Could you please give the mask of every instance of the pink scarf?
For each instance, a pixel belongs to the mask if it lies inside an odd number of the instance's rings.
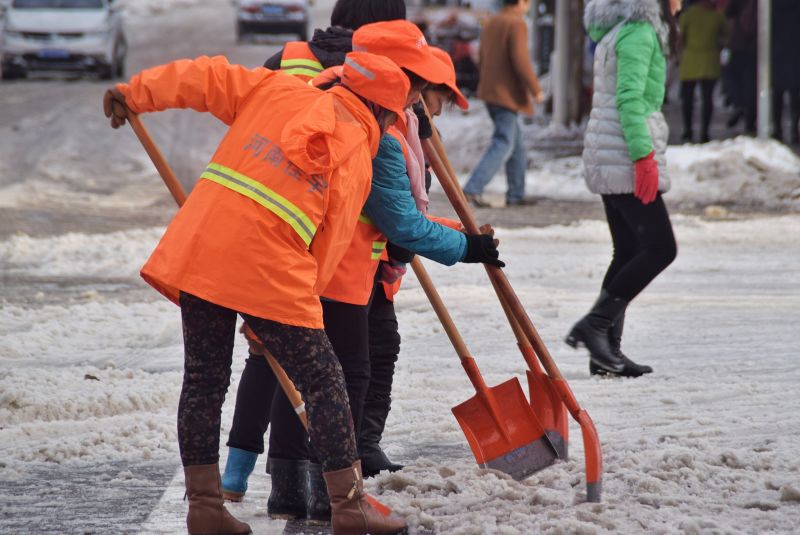
[[[410,108],[405,110],[405,117],[407,128],[407,133],[405,138],[408,155],[407,168],[407,173],[409,178],[412,195],[414,197],[417,208],[421,213],[426,214],[429,202],[429,198],[425,189],[425,160],[418,133],[419,124],[418,119],[414,112]]]

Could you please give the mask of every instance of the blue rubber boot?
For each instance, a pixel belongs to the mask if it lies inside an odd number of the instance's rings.
[[[238,502],[242,500],[246,492],[248,479],[254,468],[258,455],[257,453],[244,450],[238,448],[230,447],[224,474],[222,477],[222,494],[224,499],[231,501]]]

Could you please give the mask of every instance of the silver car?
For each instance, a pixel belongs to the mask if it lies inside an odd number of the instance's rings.
[[[233,0],[236,11],[236,31],[237,41],[241,42],[247,35],[260,34],[296,34],[300,40],[306,41],[308,37],[309,13],[309,2],[305,0]]]
[[[113,0],[12,0],[5,12],[0,50],[3,78],[25,77],[29,71],[49,70],[94,72],[104,79],[124,76],[127,42],[124,34],[121,11],[115,6]]]

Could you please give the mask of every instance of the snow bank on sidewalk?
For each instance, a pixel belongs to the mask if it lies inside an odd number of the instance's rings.
[[[672,188],[666,197],[668,201],[700,206],[715,205],[739,205],[755,208],[800,210],[800,158],[784,145],[773,140],[762,140],[741,136],[731,140],[715,141],[701,145],[668,146],[667,159]],[[580,152],[581,132],[578,128],[562,129],[537,121],[522,128],[529,154],[529,170],[526,177],[526,190],[528,195],[564,200],[588,200],[596,197],[587,191],[583,178],[583,164],[579,156],[558,157],[558,147],[572,147],[573,152]],[[466,115],[452,109],[435,121],[441,131],[451,159],[464,184],[487,147],[492,134],[492,124],[482,105],[478,105]],[[501,203],[507,187],[502,169],[486,189],[489,198]]]

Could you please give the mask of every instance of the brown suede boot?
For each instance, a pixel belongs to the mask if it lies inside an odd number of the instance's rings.
[[[186,492],[189,502],[189,510],[187,516],[187,530],[190,535],[248,535],[252,533],[249,525],[235,519],[225,508],[221,490],[221,482],[217,463],[205,465],[184,466]]]
[[[382,535],[403,534],[407,533],[407,525],[402,519],[384,516],[369,504],[363,492],[363,483],[360,460],[356,460],[351,467],[323,474],[326,482],[331,502],[333,535]]]

